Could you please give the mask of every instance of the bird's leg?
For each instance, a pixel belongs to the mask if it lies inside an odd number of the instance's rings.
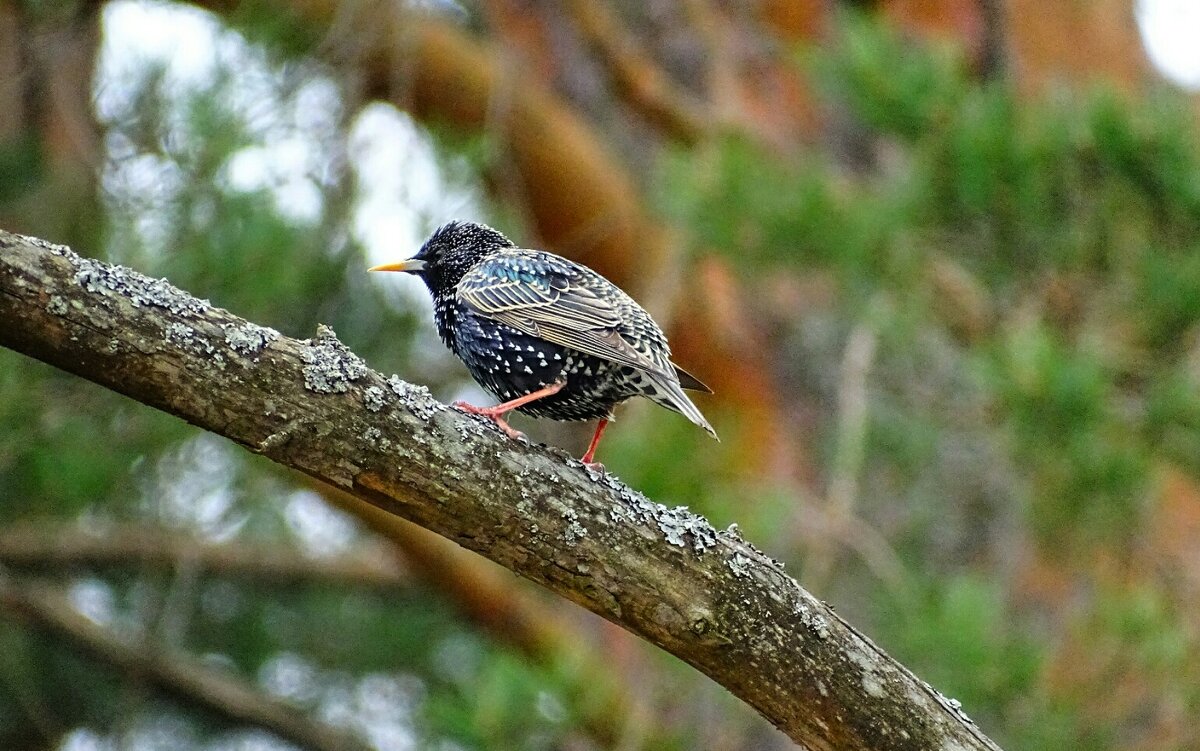
[[[610,420],[607,416],[601,419],[598,424],[595,432],[587,450],[581,459],[582,463],[591,467],[594,469],[603,470],[603,465],[599,463],[593,462],[594,456],[602,435]]]
[[[524,438],[524,434],[513,428],[503,419],[504,415],[513,410],[538,399],[553,395],[562,389],[566,385],[564,381],[554,383],[523,396],[491,407],[480,407],[461,401],[454,402],[453,406],[466,412],[483,416],[493,420],[500,429],[511,438],[520,440]]]

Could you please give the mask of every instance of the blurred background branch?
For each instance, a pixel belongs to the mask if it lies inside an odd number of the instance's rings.
[[[130,525],[94,531],[53,523],[18,523],[0,531],[0,562],[13,569],[28,569],[40,573],[117,568],[153,568],[168,570],[176,566],[186,565],[205,575],[243,578],[277,586],[294,586],[299,584],[336,585],[388,591],[411,585],[410,579],[384,550],[324,557],[314,557],[286,544],[264,545],[238,541],[220,543],[188,536],[165,529]]]
[[[89,653],[136,681],[147,681],[166,691],[235,722],[258,726],[302,747],[323,751],[361,751],[370,747],[351,735],[312,721],[294,709],[264,696],[253,686],[187,656],[163,653],[151,645],[127,643],[77,612],[65,595],[48,586],[18,583],[6,573],[0,572],[0,598],[6,615],[24,617],[36,628],[47,631],[76,649]]]

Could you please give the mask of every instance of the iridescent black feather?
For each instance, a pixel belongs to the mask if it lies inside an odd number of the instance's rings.
[[[683,415],[715,436],[715,431],[682,389],[708,390],[705,385],[670,362],[670,350],[663,332],[643,308],[616,286],[592,270],[549,252],[516,248],[505,236],[487,226],[466,222],[450,222],[434,232],[414,258],[419,268],[405,268],[422,276],[433,296],[438,333],[480,384],[504,402],[559,382],[566,382],[562,390],[518,408],[529,415],[567,421],[609,417],[615,405],[634,396],[644,396]]]

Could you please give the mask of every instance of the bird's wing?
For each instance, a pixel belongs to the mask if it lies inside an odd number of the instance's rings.
[[[534,256],[510,256],[488,259],[478,264],[464,275],[457,287],[457,298],[475,312],[527,334],[594,356],[656,374],[666,374],[669,366],[664,354],[656,358],[634,346],[621,333],[631,327],[622,309],[632,306],[636,313],[648,317],[635,303],[616,288],[601,288],[611,283],[567,262],[548,261]]]

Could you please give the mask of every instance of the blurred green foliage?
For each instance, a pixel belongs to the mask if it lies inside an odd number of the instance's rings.
[[[822,153],[808,153],[792,164],[735,137],[701,159],[682,151],[669,162],[660,194],[664,210],[692,232],[696,254],[725,253],[752,288],[813,278],[829,280],[838,292],[827,307],[806,311],[807,321],[765,303],[758,311],[780,340],[797,342],[775,366],[783,378],[805,374],[792,398],[822,405],[835,402],[839,349],[828,345],[829,330],[843,346],[852,326],[866,324],[881,338],[869,392],[871,421],[860,513],[886,529],[903,563],[907,587],[862,587],[872,567],[852,564],[829,593],[874,623],[868,630],[915,670],[964,704],[1001,742],[1025,749],[1121,748],[1145,717],[1087,711],[1093,695],[1048,689],[1046,676],[1055,670],[1047,630],[1013,584],[985,573],[1014,567],[1027,555],[1046,556],[1076,579],[1105,555],[1125,559],[1148,540],[1163,467],[1199,468],[1197,337],[1200,331],[1200,146],[1188,102],[1162,91],[1135,100],[1102,90],[1019,100],[1007,81],[975,81],[952,49],[922,47],[867,19],[848,17],[839,44],[802,56],[821,82],[832,111],[863,128],[850,144],[852,172]],[[1123,588],[1087,608],[1133,610],[1089,625],[1114,650],[1140,655],[1186,644],[1193,654],[1139,662],[1122,679],[1137,683],[1169,669],[1179,681],[1162,683],[1163,703],[1180,702],[1195,717],[1196,638],[1166,603],[1179,594],[1144,570],[1152,580],[1127,603]],[[966,280],[967,312],[981,311],[982,324],[965,336],[937,271],[947,260]],[[816,443],[833,448],[838,439],[835,415],[828,411]],[[711,473],[688,476],[687,491],[720,486]],[[660,482],[657,498],[685,498]]]

